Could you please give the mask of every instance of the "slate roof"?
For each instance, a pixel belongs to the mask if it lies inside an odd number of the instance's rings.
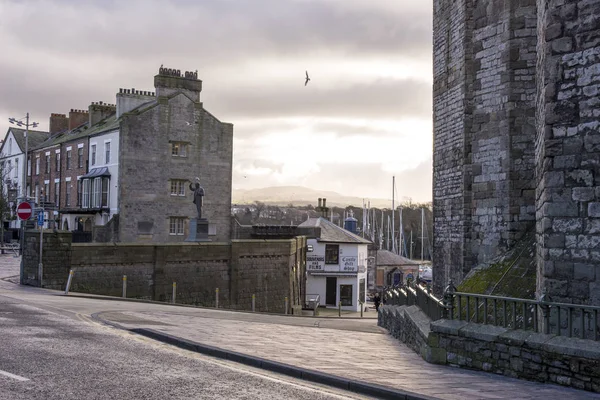
[[[28,151],[36,147],[49,138],[49,132],[42,131],[28,130]],[[8,129],[12,132],[15,139],[22,152],[25,152],[25,129],[11,127]]]
[[[321,217],[317,218],[310,218],[306,221],[300,224],[299,227],[316,227],[321,229],[320,237],[316,239],[320,242],[347,243],[370,244],[372,242],[344,229]]]
[[[416,266],[420,265],[419,263],[414,261],[410,259],[396,254],[390,251],[386,250],[377,250],[377,257],[376,261],[378,266]]]

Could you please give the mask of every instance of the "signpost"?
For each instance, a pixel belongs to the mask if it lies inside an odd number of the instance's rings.
[[[37,218],[37,223],[40,228],[40,239],[39,258],[39,262],[38,269],[40,288],[42,287],[43,267],[42,259],[43,243],[43,233],[44,227],[43,229],[44,221],[44,210],[45,209],[41,208],[38,213]]]
[[[20,220],[26,220],[30,219],[33,213],[32,207],[31,207],[30,203],[26,202],[22,202],[18,204],[17,209],[17,214]]]

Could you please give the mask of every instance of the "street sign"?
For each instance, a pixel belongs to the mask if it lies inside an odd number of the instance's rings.
[[[37,219],[37,223],[40,227],[44,225],[44,212],[42,211],[41,210],[38,214]]]
[[[27,202],[20,202],[17,208],[17,214],[20,220],[28,220],[32,215],[32,209],[31,205]]]

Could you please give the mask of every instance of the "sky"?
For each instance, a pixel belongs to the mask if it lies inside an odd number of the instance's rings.
[[[234,124],[233,187],[242,189],[297,185],[366,198],[392,198],[392,176],[396,176],[396,197],[430,202],[432,191],[432,0],[129,0],[125,1],[107,0],[0,0],[0,131],[4,134],[9,127],[8,117],[22,118],[27,112],[45,131],[51,113],[67,113],[71,109],[86,109],[91,102],[115,103],[119,87],[153,91],[153,78],[161,64],[169,68],[196,71],[204,86],[200,97],[206,109],[222,121]],[[309,72],[310,82],[304,86],[305,71]]]

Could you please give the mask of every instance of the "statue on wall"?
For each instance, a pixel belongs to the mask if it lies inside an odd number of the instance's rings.
[[[193,195],[193,202],[196,206],[198,217],[197,215],[198,220],[202,218],[202,214],[203,198],[205,194],[204,189],[200,185],[198,177],[195,177],[196,181],[193,185],[190,181],[189,188]]]

